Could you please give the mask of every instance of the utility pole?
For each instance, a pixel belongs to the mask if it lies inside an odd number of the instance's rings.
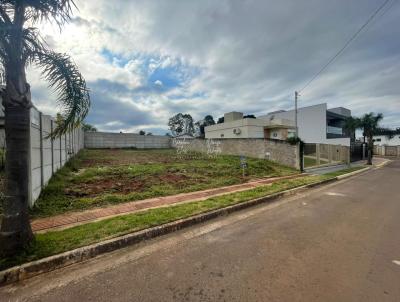
[[[295,93],[295,137],[298,138],[298,108],[297,110],[298,106],[298,98],[299,94],[296,90]]]

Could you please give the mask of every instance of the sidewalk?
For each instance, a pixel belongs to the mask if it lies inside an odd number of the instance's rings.
[[[102,208],[97,208],[79,212],[72,212],[44,218],[35,219],[31,221],[31,225],[33,232],[40,232],[53,230],[61,228],[68,228],[80,224],[112,217],[115,216],[129,214],[153,208],[167,206],[178,203],[182,203],[203,200],[213,197],[230,193],[244,191],[275,182],[279,180],[295,178],[300,176],[304,176],[304,174],[289,175],[290,176],[260,179],[241,184],[217,188],[200,191],[169,196],[142,200],[129,202]]]
[[[322,175],[323,174],[334,172],[344,169],[348,168],[348,165],[344,164],[338,164],[340,165],[325,166],[321,167],[309,168],[305,170],[307,173],[314,174]],[[385,163],[388,159],[376,157],[374,157],[373,160],[373,166],[378,166]],[[350,167],[366,166],[367,161],[365,160],[359,160],[361,161],[357,161],[350,164]]]

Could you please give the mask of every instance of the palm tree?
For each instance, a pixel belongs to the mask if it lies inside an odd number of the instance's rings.
[[[367,141],[368,159],[367,164],[372,166],[373,146],[373,136],[379,128],[379,122],[383,119],[383,115],[380,113],[376,114],[372,113],[364,114],[361,118],[357,118],[351,117],[347,118],[345,122],[345,128],[353,135],[356,129],[360,129],[363,131],[364,141],[365,143],[365,137],[367,137]]]
[[[29,222],[28,211],[28,187],[30,175],[29,165],[30,145],[30,108],[32,107],[30,86],[27,82],[26,75],[27,65],[34,64],[41,68],[43,77],[49,81],[50,87],[54,88],[58,96],[58,103],[63,106],[63,122],[58,124],[52,136],[55,137],[63,134],[80,124],[83,119],[87,114],[90,104],[89,93],[84,79],[68,55],[56,53],[50,50],[42,39],[35,25],[41,21],[52,21],[60,27],[72,17],[72,10],[75,6],[73,0],[1,0],[0,5],[0,84],[5,84],[5,88],[0,90],[0,95],[2,99],[5,112],[5,125],[7,150],[6,155],[6,195],[3,205],[3,216],[0,232],[0,254],[9,255],[24,247],[33,237]]]
[[[367,139],[368,159],[367,165],[372,165],[373,148],[374,143],[373,138],[374,133],[376,132],[379,127],[379,123],[383,118],[383,114],[380,113],[376,114],[372,113],[364,114],[360,119],[360,127],[363,131],[363,136],[368,138]]]
[[[349,116],[351,117],[347,117],[345,121],[344,127],[348,132],[350,136],[352,141],[356,140],[355,139],[355,133],[358,128],[360,128],[361,122],[359,118],[353,117]]]

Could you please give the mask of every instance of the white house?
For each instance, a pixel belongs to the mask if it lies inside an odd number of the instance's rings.
[[[239,112],[231,112],[224,115],[224,122],[217,124],[205,127],[205,138],[209,139],[224,138],[267,138],[285,140],[289,137],[294,135],[295,131],[294,122],[289,120],[281,119],[275,119],[271,120],[250,118],[243,118],[243,113]]]
[[[383,135],[379,135],[373,136],[374,144],[382,146],[382,145],[393,146],[400,146],[400,133],[398,133],[391,137]]]
[[[305,143],[319,143],[350,146],[350,136],[344,128],[344,124],[346,117],[351,117],[351,110],[341,107],[328,109],[326,103],[300,108],[299,107],[297,116],[298,122],[298,135]],[[258,117],[259,120],[263,119],[266,120],[282,119],[295,121],[295,110],[286,111],[282,111],[272,112],[266,115]]]

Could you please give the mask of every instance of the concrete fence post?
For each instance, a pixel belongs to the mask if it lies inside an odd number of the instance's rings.
[[[332,149],[336,146],[333,145],[328,145],[328,162],[331,163],[332,163],[332,159],[333,153]]]
[[[52,173],[51,173],[53,176],[54,172],[54,140],[53,138],[49,139],[51,140],[51,165]],[[53,121],[51,118],[50,123],[50,132],[52,136],[53,130]]]
[[[320,165],[320,144],[316,144],[316,165]]]
[[[67,153],[67,134],[64,134],[63,139],[64,146],[63,150],[64,154],[63,161],[63,166],[66,163],[68,154]]]
[[[42,112],[39,112],[39,136],[40,140],[39,144],[40,148],[39,147],[40,155],[40,183],[42,189],[44,186],[44,169],[43,150],[43,117]]]
[[[72,140],[72,154],[75,155],[75,135],[74,135],[76,131],[76,129],[73,129],[72,134],[71,132]]]
[[[32,171],[32,131],[32,109],[31,109],[29,117],[29,124],[30,130],[29,128],[30,134],[29,147],[28,151],[29,153],[28,168],[30,172],[29,175],[28,186],[28,204],[31,205],[33,204],[33,198],[32,191],[33,193],[32,186],[33,188],[32,178],[33,180]]]
[[[62,165],[62,136],[60,136],[60,145],[59,143],[60,147],[60,159],[59,157],[60,161],[60,168]]]

